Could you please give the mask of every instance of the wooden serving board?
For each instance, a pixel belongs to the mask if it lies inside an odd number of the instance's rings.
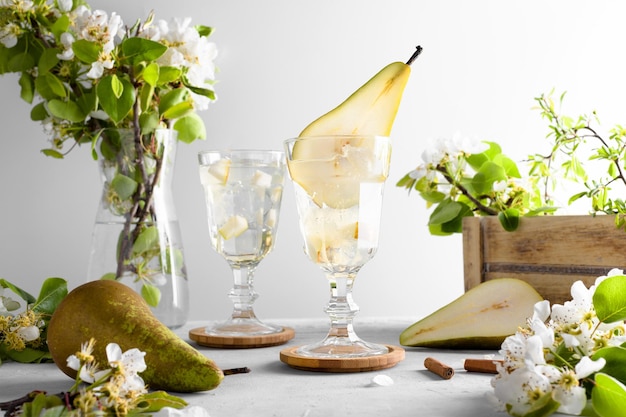
[[[217,348],[257,348],[281,345],[292,339],[295,335],[294,329],[287,327],[283,327],[283,332],[263,335],[239,336],[220,336],[210,335],[205,332],[206,326],[189,330],[189,335],[190,339],[203,346]]]
[[[345,358],[313,358],[297,354],[296,352],[299,346],[283,349],[280,353],[280,360],[295,369],[319,372],[342,373],[375,371],[390,368],[404,359],[405,355],[405,350],[401,347],[390,345],[386,345],[390,352],[386,354],[367,357]]]

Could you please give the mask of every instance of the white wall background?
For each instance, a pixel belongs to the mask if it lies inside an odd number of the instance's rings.
[[[154,10],[159,18],[192,16],[195,23],[216,27],[213,37],[219,48],[218,102],[202,116],[208,126],[208,141],[179,146],[174,192],[182,229],[191,290],[191,320],[218,320],[230,314],[230,301],[225,297],[231,283],[227,264],[210,250],[202,192],[197,175],[196,152],[209,148],[281,148],[283,139],[296,136],[305,125],[340,102],[383,66],[394,60],[406,61],[418,43],[425,49],[415,64],[393,132],[394,146],[391,175],[386,192],[380,249],[374,260],[363,268],[355,287],[355,298],[365,317],[378,315],[422,317],[462,294],[463,286],[461,237],[430,237],[426,225],[428,214],[422,201],[393,185],[418,163],[427,139],[460,133],[501,142],[507,152],[518,160],[539,149],[547,131],[537,112],[531,110],[534,97],[553,88],[568,91],[567,110],[572,114],[598,109],[604,127],[625,121],[624,22],[626,4],[620,1],[536,0],[521,2],[502,1],[330,0],[303,1],[285,0],[202,0],[164,1],[93,0],[92,7],[118,12],[128,24]],[[44,277],[66,277],[72,289],[84,281],[92,229],[100,188],[96,163],[91,160],[88,149],[77,149],[61,162],[41,155],[47,141],[38,124],[29,121],[30,106],[20,100],[16,75],[0,76],[0,275],[36,294]],[[277,246],[258,269],[256,287],[261,295],[255,306],[260,318],[293,317],[320,317],[329,292],[322,274],[302,253],[292,186],[288,183],[284,197]]]

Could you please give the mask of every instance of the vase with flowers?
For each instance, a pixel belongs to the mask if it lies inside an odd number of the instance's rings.
[[[205,109],[216,99],[214,88],[216,46],[208,40],[212,28],[204,26],[192,26],[190,19],[168,21],[156,20],[153,14],[127,27],[119,15],[91,9],[83,0],[3,0],[0,4],[0,73],[18,73],[22,99],[32,104],[31,119],[42,123],[51,140],[49,146],[41,151],[47,156],[61,159],[78,144],[90,146],[92,158],[99,161],[104,185],[95,225],[90,264],[90,279],[110,279],[123,280],[140,291],[159,319],[170,327],[179,327],[186,321],[188,305],[187,280],[179,227],[169,189],[177,142],[189,143],[206,137],[205,125],[196,112]]]

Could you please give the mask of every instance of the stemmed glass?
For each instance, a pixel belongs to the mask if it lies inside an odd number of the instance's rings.
[[[252,304],[259,297],[253,287],[254,272],[260,261],[272,250],[275,241],[284,181],[284,153],[279,151],[245,150],[215,150],[198,153],[201,180],[205,193],[210,239],[213,249],[225,258],[232,270],[234,284],[228,295],[234,305],[231,317],[224,322],[205,329],[207,335],[230,337],[274,334],[283,331],[282,327],[264,323],[255,316]]]
[[[295,190],[300,229],[304,239],[304,249],[309,258],[324,271],[330,284],[330,299],[325,309],[330,319],[330,329],[326,337],[320,342],[298,348],[295,352],[301,356],[319,358],[356,358],[386,354],[390,351],[386,346],[367,342],[358,337],[353,328],[353,319],[359,310],[352,297],[352,289],[357,274],[363,265],[373,257],[377,250],[384,183],[388,175],[391,150],[389,138],[377,136],[322,136],[286,140],[285,144],[288,168]]]

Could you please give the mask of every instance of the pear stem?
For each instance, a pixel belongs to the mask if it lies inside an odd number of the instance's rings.
[[[223,374],[226,376],[229,375],[245,373],[249,373],[251,372],[250,368],[246,367],[242,367],[238,368],[234,368],[228,369],[223,370]]]
[[[418,45],[415,51],[406,63],[406,65],[411,65],[417,58],[421,53],[423,49],[422,47]]]

